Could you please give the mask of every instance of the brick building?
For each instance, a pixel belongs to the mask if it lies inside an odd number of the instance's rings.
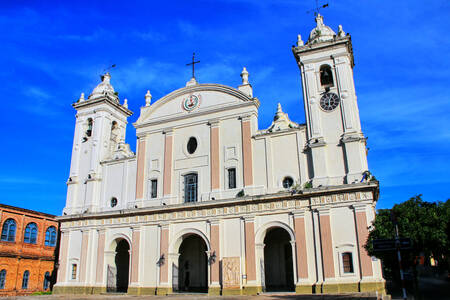
[[[48,291],[56,278],[54,268],[55,256],[57,255],[58,243],[58,232],[59,228],[58,223],[53,215],[43,213],[21,208],[0,204],[0,218],[1,226],[0,249],[0,295],[8,295],[27,294],[39,291]]]

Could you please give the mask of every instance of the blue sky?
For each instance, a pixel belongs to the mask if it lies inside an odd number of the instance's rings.
[[[64,208],[76,111],[70,106],[82,92],[89,94],[99,81],[99,76],[110,64],[118,64],[112,72],[112,83],[122,100],[128,97],[129,107],[136,113],[128,120],[127,141],[135,150],[135,134],[131,123],[137,119],[140,106],[145,105],[144,94],[150,88],[154,100],[183,86],[190,76],[190,69],[184,65],[189,62],[194,50],[201,62],[198,66],[197,77],[201,83],[219,83],[237,87],[240,83],[240,72],[243,66],[247,67],[255,95],[260,99],[259,128],[268,128],[279,101],[294,122],[304,123],[304,119],[299,72],[290,48],[299,33],[306,39],[315,24],[313,16],[305,12],[315,6],[314,0],[255,0],[195,1],[154,1],[0,1],[0,89],[2,113],[0,120],[1,139],[0,156],[0,202],[59,215]],[[330,6],[323,11],[325,23],[336,30],[339,24],[352,35],[355,63],[354,74],[363,130],[368,139],[370,169],[381,182],[381,194],[378,207],[385,208],[421,193],[426,201],[445,200],[450,197],[448,170],[450,166],[450,96],[446,89],[450,84],[450,2],[445,0],[415,1],[382,1],[378,0],[346,1],[329,0]]]

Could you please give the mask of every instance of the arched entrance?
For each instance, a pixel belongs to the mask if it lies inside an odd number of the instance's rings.
[[[275,227],[268,230],[267,231],[264,241],[264,274],[266,291],[294,291],[295,289],[294,281],[293,264],[291,239],[289,233],[284,229],[279,227]]]
[[[107,266],[107,292],[112,292],[127,293],[128,289],[129,280],[130,258],[130,243],[125,239],[121,238],[117,239],[113,242],[112,248],[114,252],[110,254],[115,256],[108,259],[109,262]]]
[[[207,247],[205,241],[200,236],[193,234],[185,236],[179,248],[178,267],[178,292],[191,292],[208,293],[208,278]]]

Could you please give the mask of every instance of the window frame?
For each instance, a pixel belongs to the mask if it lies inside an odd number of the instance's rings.
[[[44,245],[47,246],[51,247],[55,247],[57,242],[57,232],[56,227],[52,225],[48,227],[45,234],[45,238]]]
[[[158,197],[158,180],[155,178],[154,178],[150,180],[150,198],[153,199],[154,199]]]
[[[50,281],[51,277],[50,277],[51,275],[49,271],[46,271],[44,275],[43,288],[44,291],[48,290],[50,286]]]
[[[231,167],[227,169],[227,174],[228,182],[227,187],[228,185],[228,189],[236,189],[237,187],[237,171],[235,167]],[[231,173],[234,173],[232,177],[231,178]],[[234,183],[233,187],[232,184],[232,183]],[[233,180],[230,179],[232,178]]]
[[[71,280],[76,280],[77,278],[78,269],[77,265],[78,267],[77,263],[72,263],[71,266],[72,266],[71,271]]]
[[[31,222],[27,224],[25,228],[23,242],[29,244],[37,244],[38,236],[38,227],[36,223],[35,222]]]
[[[16,232],[17,228],[17,224],[16,220],[12,218],[8,218],[3,224],[2,226],[2,230],[0,239],[1,241],[10,242],[15,242]]]
[[[333,69],[329,64],[321,64],[319,68],[319,78],[320,86],[324,88],[328,88],[336,86],[335,85],[335,81]],[[322,73],[325,69],[329,69],[331,74],[331,83],[323,83],[322,80]]]
[[[355,273],[354,266],[353,258],[353,254],[351,251],[341,252],[342,266],[342,268],[343,274],[347,274],[346,275]],[[344,257],[348,257],[348,260],[350,271],[346,271],[346,264],[345,266],[346,261],[345,261]]]
[[[193,172],[183,175],[184,197],[184,203],[194,202],[198,202],[198,174],[194,172]],[[190,177],[195,178],[195,183],[189,184],[194,186],[193,187],[192,189],[188,186],[188,185],[187,181]],[[193,194],[192,197],[187,194],[192,194],[188,191],[192,190]]]
[[[30,277],[30,273],[29,270],[25,270],[23,273],[22,282],[22,289],[28,289],[29,281]]]
[[[1,290],[5,289],[6,283],[7,270],[6,269],[2,269],[0,272],[0,290]]]

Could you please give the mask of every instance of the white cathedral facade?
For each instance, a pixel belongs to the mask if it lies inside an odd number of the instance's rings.
[[[378,182],[369,180],[366,153],[366,142],[361,127],[353,78],[353,56],[351,38],[340,27],[337,34],[317,15],[316,25],[305,44],[299,37],[293,53],[300,69],[306,124],[298,124],[290,120],[279,104],[272,125],[267,129],[258,129],[258,109],[261,102],[254,96],[247,69],[241,71],[242,85],[236,88],[217,84],[199,84],[194,77],[185,86],[154,102],[148,91],[138,119],[134,124],[137,137],[137,153],[132,152],[125,142],[127,119],[131,114],[126,99],[121,103],[111,84],[109,74],[104,75],[101,82],[86,99],[83,94],[73,106],[77,111],[66,205],[62,216],[59,267],[54,293],[83,293],[126,292],[130,294],[168,294],[180,292],[204,292],[214,295],[255,294],[267,291],[289,291],[300,293],[385,292],[380,261],[369,256],[364,248],[371,223],[375,217],[375,206],[379,192]]]

